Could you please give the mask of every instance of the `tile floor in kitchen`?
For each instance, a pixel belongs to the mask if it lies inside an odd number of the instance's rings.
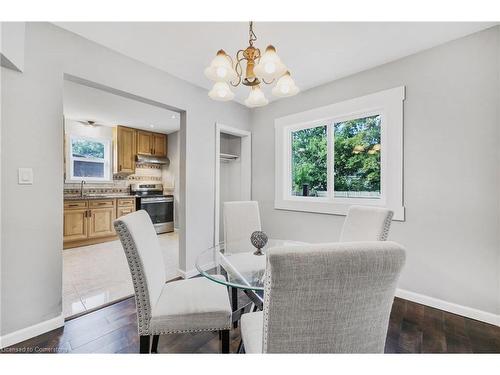
[[[78,315],[132,295],[134,292],[127,261],[119,240],[109,242],[63,250],[63,311],[65,318]],[[178,276],[178,232],[160,234],[158,237],[163,254],[167,280],[172,279]]]

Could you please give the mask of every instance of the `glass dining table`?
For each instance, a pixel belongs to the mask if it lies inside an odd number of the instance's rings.
[[[266,253],[270,248],[284,246],[299,246],[306,243],[296,241],[273,239],[269,239],[266,245],[262,250],[263,255],[257,255],[255,247],[254,249],[248,240],[240,244],[233,243],[226,249],[223,243],[212,247],[199,254],[196,260],[195,265],[198,271],[203,276],[214,282],[233,288],[233,292],[239,290],[243,291],[248,297],[253,305],[253,310],[258,310],[262,309],[266,264]],[[233,320],[237,320],[248,304],[233,311]]]

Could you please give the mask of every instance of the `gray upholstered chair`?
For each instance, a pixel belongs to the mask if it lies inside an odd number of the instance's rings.
[[[383,353],[385,344],[390,313],[399,276],[405,261],[405,251],[399,244],[392,242],[369,241],[310,245],[299,247],[283,247],[268,249],[263,311],[244,314],[241,320],[241,334],[246,353]]]
[[[261,225],[258,201],[230,201],[223,203],[224,242],[224,248],[226,252],[233,253],[253,252],[255,249],[252,245],[250,239],[251,234],[255,231],[261,231]],[[261,260],[251,254],[247,258],[244,253],[238,264],[239,271],[252,270],[257,270]],[[231,298],[233,311],[238,310],[238,290],[235,288],[231,288]],[[234,322],[234,327],[237,327],[237,322]]]
[[[146,211],[142,210],[121,217],[113,223],[120,240],[127,258],[133,281],[137,311],[138,330],[140,337],[140,353],[150,353],[150,337],[153,336],[152,352],[157,352],[159,335],[164,334],[209,331],[219,331],[222,342],[222,352],[229,353],[229,331],[231,327],[231,308],[226,288],[205,278],[196,278],[166,283],[163,257],[152,221]]]
[[[384,208],[369,206],[351,206],[348,211],[341,233],[339,242],[364,241],[383,241],[387,240],[388,235],[393,215],[393,211]]]

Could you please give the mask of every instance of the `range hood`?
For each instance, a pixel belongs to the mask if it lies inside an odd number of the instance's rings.
[[[136,161],[140,163],[151,164],[169,165],[170,164],[170,160],[166,157],[160,157],[148,155],[143,155],[140,154],[136,155]]]

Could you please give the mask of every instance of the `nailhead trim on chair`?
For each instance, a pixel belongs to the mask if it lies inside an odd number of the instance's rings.
[[[146,281],[143,277],[144,274],[142,262],[137,251],[137,247],[126,226],[122,221],[116,220],[114,224],[115,229],[120,239],[126,255],[133,281],[137,311],[138,332],[140,336],[167,334],[203,332],[208,331],[231,330],[231,323],[227,326],[214,328],[204,329],[176,330],[156,330],[150,326],[151,320],[151,307],[149,301],[149,295]]]
[[[114,226],[124,249],[131,273],[135,294],[135,298],[137,309],[137,313],[138,331],[139,335],[150,335],[151,307],[149,301],[149,297],[146,280],[143,277],[144,274],[142,262],[138,254],[136,245],[124,223],[118,220],[114,222]]]
[[[393,216],[393,211],[389,211],[389,212],[384,222],[384,225],[382,233],[379,240],[382,241],[386,241],[388,237],[389,232]]]
[[[231,328],[231,324],[230,326],[217,328],[202,329],[182,330],[165,331],[152,329],[151,335],[171,334],[184,333],[193,333],[200,332],[213,331],[226,330],[230,330]]]
[[[264,291],[263,314],[263,353],[267,353],[267,340],[268,324],[269,308],[269,304],[271,296],[271,270],[270,265],[267,259],[266,272],[264,279]]]

